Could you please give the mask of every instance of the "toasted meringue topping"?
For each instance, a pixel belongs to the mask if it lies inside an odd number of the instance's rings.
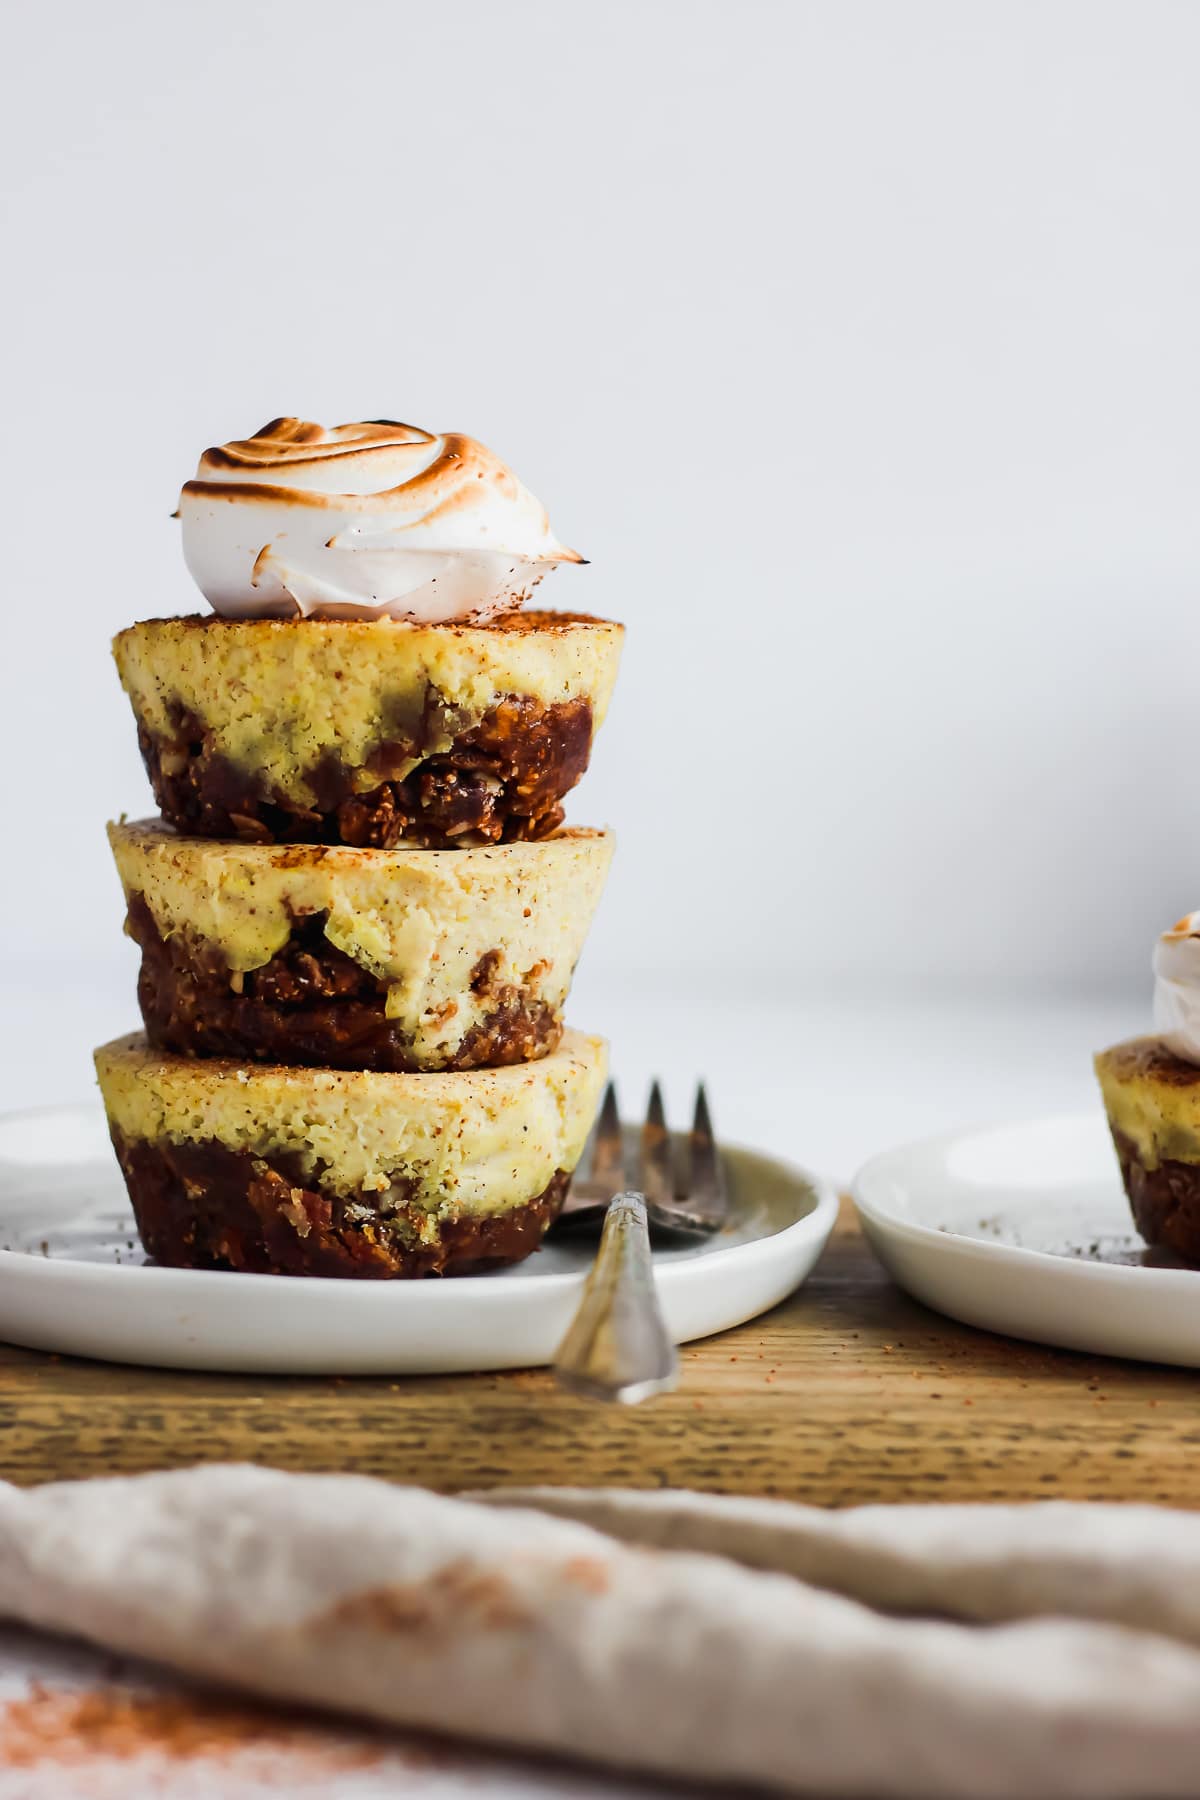
[[[1172,1052],[1184,1059],[1200,1065],[1200,911],[1179,919],[1157,942],[1153,960],[1155,979],[1154,1014],[1156,1032],[1164,1038]]]
[[[544,574],[558,563],[585,560],[553,538],[545,510],[505,464],[481,443],[459,434],[438,435],[388,420],[324,427],[294,418],[276,419],[250,438],[204,451],[195,478],[184,485],[179,504],[184,554],[190,572],[215,611],[229,617],[390,617],[431,623],[485,619],[522,605]]]

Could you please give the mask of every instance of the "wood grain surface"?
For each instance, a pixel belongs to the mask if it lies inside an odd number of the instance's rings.
[[[830,1506],[877,1501],[1104,1498],[1200,1505],[1200,1416],[1197,1374],[1042,1349],[957,1326],[905,1298],[881,1273],[847,1213],[817,1273],[800,1293],[763,1319],[685,1350],[680,1391],[633,1409],[607,1408],[567,1397],[545,1372],[407,1379],[301,1379],[175,1373],[76,1361],[0,1347],[0,1476],[21,1483],[177,1466],[208,1460],[248,1459],[294,1469],[352,1470],[443,1489],[532,1483],[690,1486],[711,1491],[782,1496]]]

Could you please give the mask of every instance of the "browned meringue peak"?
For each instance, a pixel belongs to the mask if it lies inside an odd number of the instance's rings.
[[[204,451],[195,478],[184,485],[179,506],[187,565],[216,611],[231,616],[393,617],[427,622],[486,618],[523,603],[546,572],[557,563],[585,560],[553,538],[544,508],[489,448],[464,434],[435,434],[395,421],[366,421],[329,428],[287,416],[272,421],[251,437]]]

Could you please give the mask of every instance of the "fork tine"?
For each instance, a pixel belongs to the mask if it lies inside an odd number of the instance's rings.
[[[607,1186],[614,1195],[625,1186],[624,1150],[615,1085],[611,1080],[607,1086],[599,1116],[594,1130],[590,1181]]]
[[[697,1089],[693,1122],[690,1137],[690,1176],[689,1201],[717,1212],[724,1212],[727,1201],[722,1165],[716,1148],[704,1082],[699,1082]]]
[[[639,1183],[648,1203],[669,1206],[674,1202],[674,1183],[670,1135],[666,1125],[664,1104],[660,1085],[657,1078],[652,1085],[645,1123],[642,1129],[640,1147],[641,1154]]]

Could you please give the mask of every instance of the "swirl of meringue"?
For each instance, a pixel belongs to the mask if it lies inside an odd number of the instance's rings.
[[[1154,951],[1153,964],[1155,978],[1154,1011],[1155,1029],[1175,1055],[1200,1065],[1200,912],[1193,912],[1180,919],[1160,937]]]
[[[248,439],[205,450],[194,478],[183,485],[179,506],[185,562],[214,611],[226,617],[391,618],[429,623],[484,620],[523,604],[542,577],[558,563],[585,560],[553,538],[545,509],[495,454],[466,435],[437,435],[394,421],[372,421],[327,428],[294,418],[279,418]]]

